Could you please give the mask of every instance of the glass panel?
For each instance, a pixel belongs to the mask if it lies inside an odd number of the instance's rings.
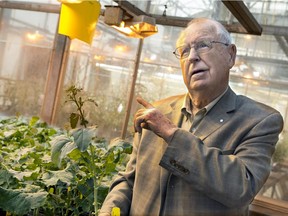
[[[64,90],[70,86],[75,84],[79,88],[83,88],[83,91],[98,103],[98,107],[89,106],[88,117],[89,125],[98,125],[99,131],[99,135],[108,139],[120,136],[122,127],[124,120],[128,97],[131,86],[131,81],[134,68],[138,39],[132,39],[128,38],[100,23],[98,23],[94,41],[91,47],[88,45],[77,40],[73,40],[71,45]],[[59,125],[63,126],[69,119],[69,115],[72,111],[76,111],[72,105],[64,102],[65,98],[65,94],[63,91],[63,103],[57,121]]]
[[[4,9],[0,9],[1,28],[0,29],[0,87],[0,105],[1,113],[5,115],[14,115],[17,113],[24,115],[38,115],[40,112],[41,105],[44,94],[44,89],[47,72],[57,23],[58,16],[59,15],[27,11]]]
[[[278,26],[288,26],[287,14],[288,8],[288,2],[284,0],[274,0],[266,1],[248,0],[244,0],[245,3],[247,7],[251,12],[256,19],[260,24]]]
[[[138,84],[141,87],[137,93],[147,100],[151,102],[173,95],[186,93],[186,89],[183,83],[182,75],[181,70],[179,66],[179,60],[175,58],[173,52],[175,48],[175,43],[178,35],[182,29],[178,27],[162,26],[159,25],[158,28],[159,32],[156,34],[145,39],[144,40],[143,51],[141,57],[141,64],[139,69]]]
[[[143,11],[152,14],[171,16],[182,17],[189,17],[193,18],[198,17],[209,17],[213,16],[214,12],[218,10],[218,6],[222,5],[221,1],[214,0],[216,1],[195,0],[194,1],[188,0],[156,0],[146,1],[130,0],[131,4],[135,5]]]

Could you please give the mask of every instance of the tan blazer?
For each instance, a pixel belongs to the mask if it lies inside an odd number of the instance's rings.
[[[104,203],[100,213],[110,212],[113,206],[121,207],[121,215],[146,216],[169,215],[173,216],[230,215],[247,215],[249,205],[268,177],[270,171],[271,157],[274,151],[278,136],[283,126],[283,120],[279,112],[265,105],[256,102],[244,96],[237,96],[230,88],[219,101],[207,114],[201,122],[194,134],[179,128],[170,143],[166,143],[152,132],[144,129],[142,134],[135,134],[133,152],[125,172],[121,173],[111,186],[111,190]],[[181,114],[180,110],[184,99],[184,95],[167,98],[154,104],[159,109],[177,125]]]

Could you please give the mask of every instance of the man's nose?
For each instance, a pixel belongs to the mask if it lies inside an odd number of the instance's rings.
[[[199,61],[200,59],[199,55],[195,49],[193,48],[195,47],[191,47],[188,58],[188,60],[192,62]]]

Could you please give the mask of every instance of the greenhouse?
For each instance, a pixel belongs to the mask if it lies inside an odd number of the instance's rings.
[[[134,117],[138,110],[144,108],[135,99],[140,96],[150,103],[172,96],[188,93],[183,80],[182,67],[173,53],[177,47],[176,42],[180,34],[193,19],[205,17],[214,19],[222,24],[231,35],[232,41],[237,47],[235,63],[230,70],[229,86],[236,94],[246,96],[256,101],[267,105],[279,111],[284,121],[283,129],[279,135],[271,162],[271,171],[267,180],[249,205],[249,214],[255,216],[288,215],[288,20],[288,1],[282,0],[102,0],[0,0],[0,110],[1,114],[0,151],[0,215],[98,215],[109,188],[119,171],[124,171],[133,150],[133,137],[137,136],[134,126]],[[122,28],[125,22],[131,32],[125,32]],[[247,168],[247,175],[253,172]],[[115,209],[114,215],[121,215]],[[147,211],[147,216],[153,214]]]

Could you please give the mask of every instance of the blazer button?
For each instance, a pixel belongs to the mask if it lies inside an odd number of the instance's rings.
[[[184,174],[188,175],[190,172],[188,169],[185,169],[184,172]]]
[[[171,158],[170,163],[171,165],[175,166],[176,164],[176,160],[172,159]]]

